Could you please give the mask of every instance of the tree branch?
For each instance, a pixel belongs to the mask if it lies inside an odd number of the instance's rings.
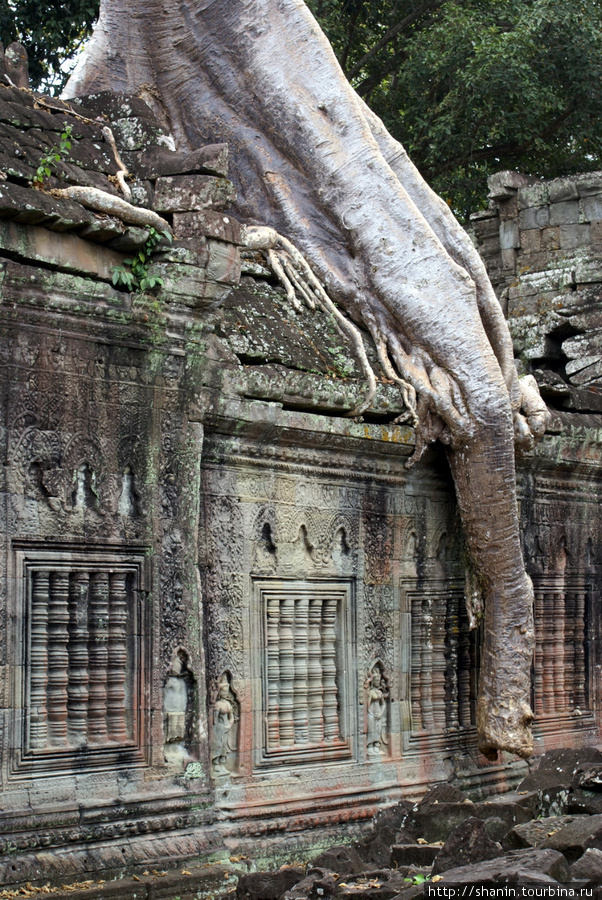
[[[399,22],[390,28],[374,46],[346,73],[348,79],[355,77],[361,70],[366,63],[370,61],[373,57],[395,37],[412,24],[424,14],[441,6],[444,0],[429,0],[412,13],[405,17]]]

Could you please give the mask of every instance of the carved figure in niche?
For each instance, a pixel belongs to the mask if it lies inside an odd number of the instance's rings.
[[[371,758],[379,758],[387,754],[387,734],[389,687],[382,665],[378,662],[371,668],[365,683],[367,699],[367,755]]]
[[[190,722],[192,683],[192,674],[189,668],[189,658],[185,650],[179,649],[173,657],[164,690],[164,698],[163,705],[165,742],[164,751],[165,760],[169,767],[178,770],[183,769],[189,760],[190,756],[186,746],[190,737]]]
[[[229,755],[236,752],[236,726],[238,718],[237,711],[237,702],[232,690],[228,673],[224,673],[220,679],[212,716],[211,751],[212,774],[216,777],[228,776],[231,772],[227,765]]]

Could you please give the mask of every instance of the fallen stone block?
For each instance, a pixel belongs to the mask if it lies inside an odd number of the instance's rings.
[[[357,850],[351,846],[344,846],[331,848],[321,854],[312,861],[312,866],[326,869],[344,876],[361,872],[366,868],[365,863],[360,856]]]
[[[539,848],[552,836],[566,826],[582,817],[571,815],[565,815],[541,818],[522,824],[517,825],[510,830],[504,839],[503,844],[505,849]]]
[[[438,874],[447,870],[467,865],[478,863],[503,855],[502,846],[488,837],[483,820],[471,817],[460,824],[449,837],[434,859],[433,874]]]
[[[571,878],[567,861],[562,853],[552,849],[544,850],[525,850],[513,851],[502,856],[472,865],[458,867],[446,871],[441,884],[481,884],[486,885],[513,882],[525,882],[529,876],[541,879],[532,883],[565,883]],[[542,876],[552,880],[541,881]]]
[[[395,844],[390,847],[390,864],[392,868],[397,868],[405,866],[431,866],[441,849],[440,845],[422,844]]]
[[[430,804],[424,808],[417,810],[411,823],[412,829],[429,843],[440,841],[446,841],[453,831],[466,819],[475,815],[475,804],[470,801],[444,802]]]
[[[588,848],[593,847],[602,850],[602,814],[592,816],[579,816],[571,823],[565,826],[550,837],[541,845],[543,849],[553,849],[562,852],[569,862],[575,862]]]
[[[598,886],[602,885],[602,851],[597,848],[588,848],[584,853],[570,868],[570,872],[572,880],[578,882],[583,882],[588,886]]]
[[[240,877],[235,894],[236,900],[277,900],[287,891],[303,879],[305,873],[302,868],[286,867],[273,872],[258,872],[245,874]]]

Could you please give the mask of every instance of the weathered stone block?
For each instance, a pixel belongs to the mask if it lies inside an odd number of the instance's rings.
[[[513,196],[519,188],[524,188],[532,180],[530,177],[512,170],[498,172],[488,178],[489,197],[496,200],[502,199],[506,199]]]
[[[230,181],[213,176],[193,175],[175,176],[157,178],[154,205],[155,211],[178,213],[209,209],[223,209],[231,205],[234,201],[236,196],[234,187]]]
[[[546,205],[550,202],[550,198],[547,184],[541,183],[536,183],[529,186],[524,187],[519,190],[517,196],[517,204],[519,210]]]
[[[453,868],[473,864],[494,858],[504,854],[501,845],[488,837],[484,822],[480,819],[470,817],[460,824],[450,836],[435,858],[432,871],[434,875]]]
[[[76,104],[76,108],[82,106],[95,115],[105,115],[111,120],[140,117],[150,119],[154,116],[151,109],[139,96],[122,92],[101,91],[76,98],[70,102]]]
[[[499,201],[499,219],[504,220],[514,218],[518,215],[518,207],[516,195],[515,195],[507,199]]]
[[[492,884],[513,882],[554,884],[554,881],[533,881],[532,878],[539,875],[563,883],[568,880],[569,874],[568,864],[562,853],[549,849],[544,850],[524,850],[512,851],[502,856],[491,860],[447,870],[444,878],[445,884]]]
[[[34,260],[68,272],[89,275],[108,282],[112,281],[112,269],[123,264],[123,255],[97,244],[92,244],[74,235],[57,233],[37,226],[24,226],[12,221],[0,221],[0,247],[20,259]]]
[[[235,285],[239,283],[241,266],[240,251],[237,246],[217,240],[209,239],[208,243],[209,257],[207,265],[207,274],[208,278],[220,283]]]
[[[228,146],[224,144],[213,144],[198,148],[189,153],[184,153],[160,146],[152,146],[141,152],[131,153],[127,155],[127,163],[133,167],[142,177],[154,180],[159,177],[190,174],[209,174],[221,177],[228,177]]]
[[[500,247],[499,235],[496,232],[495,236],[488,237],[479,242],[479,252],[482,257],[487,258],[499,255]]]
[[[569,225],[560,225],[559,230],[560,248],[566,250],[571,249],[575,249],[588,246],[590,243],[590,228],[589,224],[571,224]]]
[[[501,249],[501,259],[502,269],[506,274],[516,272],[516,249]]]
[[[548,183],[549,196],[550,202],[554,204],[573,200],[578,198],[578,193],[577,188],[573,180],[569,178],[557,178]]]
[[[550,225],[556,225],[579,223],[580,216],[579,203],[575,200],[569,200],[555,203],[550,207]]]
[[[598,194],[591,196],[585,196],[581,201],[584,218],[588,221],[602,220],[602,194]]]
[[[602,173],[598,172],[593,172],[580,175],[575,178],[575,183],[580,197],[584,197],[602,193]]]
[[[602,260],[592,259],[584,259],[576,262],[574,272],[574,280],[577,285],[594,284],[592,283],[602,282]]]
[[[204,308],[225,297],[229,289],[226,285],[218,283],[208,278],[207,273],[204,269],[192,266],[174,263],[157,263],[151,266],[150,272],[162,278],[164,283],[157,295],[159,299],[165,302],[176,302],[192,308]]]
[[[541,232],[538,228],[534,228],[520,232],[520,245],[524,253],[533,253],[541,251]]]
[[[390,847],[390,867],[395,868],[403,866],[430,866],[434,861],[441,849],[439,845],[434,846],[429,844],[396,844]]]
[[[560,233],[558,227],[548,227],[541,230],[541,249],[545,251],[557,250],[560,246]]]
[[[547,205],[538,207],[530,207],[521,211],[519,215],[519,227],[522,231],[532,229],[540,229],[546,227],[549,223],[549,208]]]
[[[231,216],[211,210],[200,210],[195,212],[175,213],[173,223],[175,234],[181,238],[204,236],[235,244],[240,244],[242,227],[238,221]]]
[[[145,149],[153,145],[162,145],[174,149],[173,139],[169,136],[159,127],[154,119],[139,117],[132,117],[113,120],[111,126],[118,146],[130,151]]]
[[[591,241],[593,249],[598,251],[602,249],[602,220],[598,221],[592,221],[590,224],[590,233]]]
[[[602,850],[602,814],[593,816],[579,816],[574,821],[547,838],[541,845],[543,849],[552,849],[561,851],[569,862],[573,862],[579,858],[587,848],[593,847]]]
[[[519,229],[516,221],[510,220],[500,222],[499,237],[500,235],[500,249],[505,250],[516,248],[520,245]]]

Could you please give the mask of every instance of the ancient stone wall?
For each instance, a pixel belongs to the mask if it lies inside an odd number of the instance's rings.
[[[554,408],[588,412],[602,412],[602,363],[600,357],[602,325],[600,310],[602,287],[602,172],[542,182],[509,171],[490,178],[490,209],[474,215],[472,221],[479,248],[508,317],[516,351],[526,371],[533,370],[545,398]]]
[[[25,148],[0,185],[1,553],[0,882],[11,885],[35,877],[66,879],[90,872],[112,875],[194,858],[228,858],[246,853],[282,859],[357,835],[382,803],[422,794],[430,782],[451,778],[478,797],[514,785],[528,766],[507,757],[488,763],[477,752],[474,721],[479,672],[479,630],[470,632],[464,605],[466,568],[453,488],[442,449],[431,448],[412,470],[404,467],[415,446],[413,429],[393,422],[404,407],[398,391],[384,379],[363,422],[345,417],[364,390],[354,351],[325,312],[295,312],[257,255],[241,252],[239,226],[222,208],[231,196],[224,146],[178,155],[140,98],[85,98],[86,123],[67,110],[36,110],[31,94],[0,88],[0,162],[15,143]],[[600,417],[558,407],[550,435],[518,467],[526,560],[536,589],[537,644],[533,685],[536,749],[595,742],[599,735],[599,667],[602,431]],[[151,297],[112,286],[112,270],[146,241],[143,230],[31,189],[31,172],[68,117],[76,129],[73,152],[54,181],[91,181],[113,192],[115,164],[93,121],[101,102],[111,115],[136,196],[168,217],[177,239],[153,256],[153,270],[164,282]]]

